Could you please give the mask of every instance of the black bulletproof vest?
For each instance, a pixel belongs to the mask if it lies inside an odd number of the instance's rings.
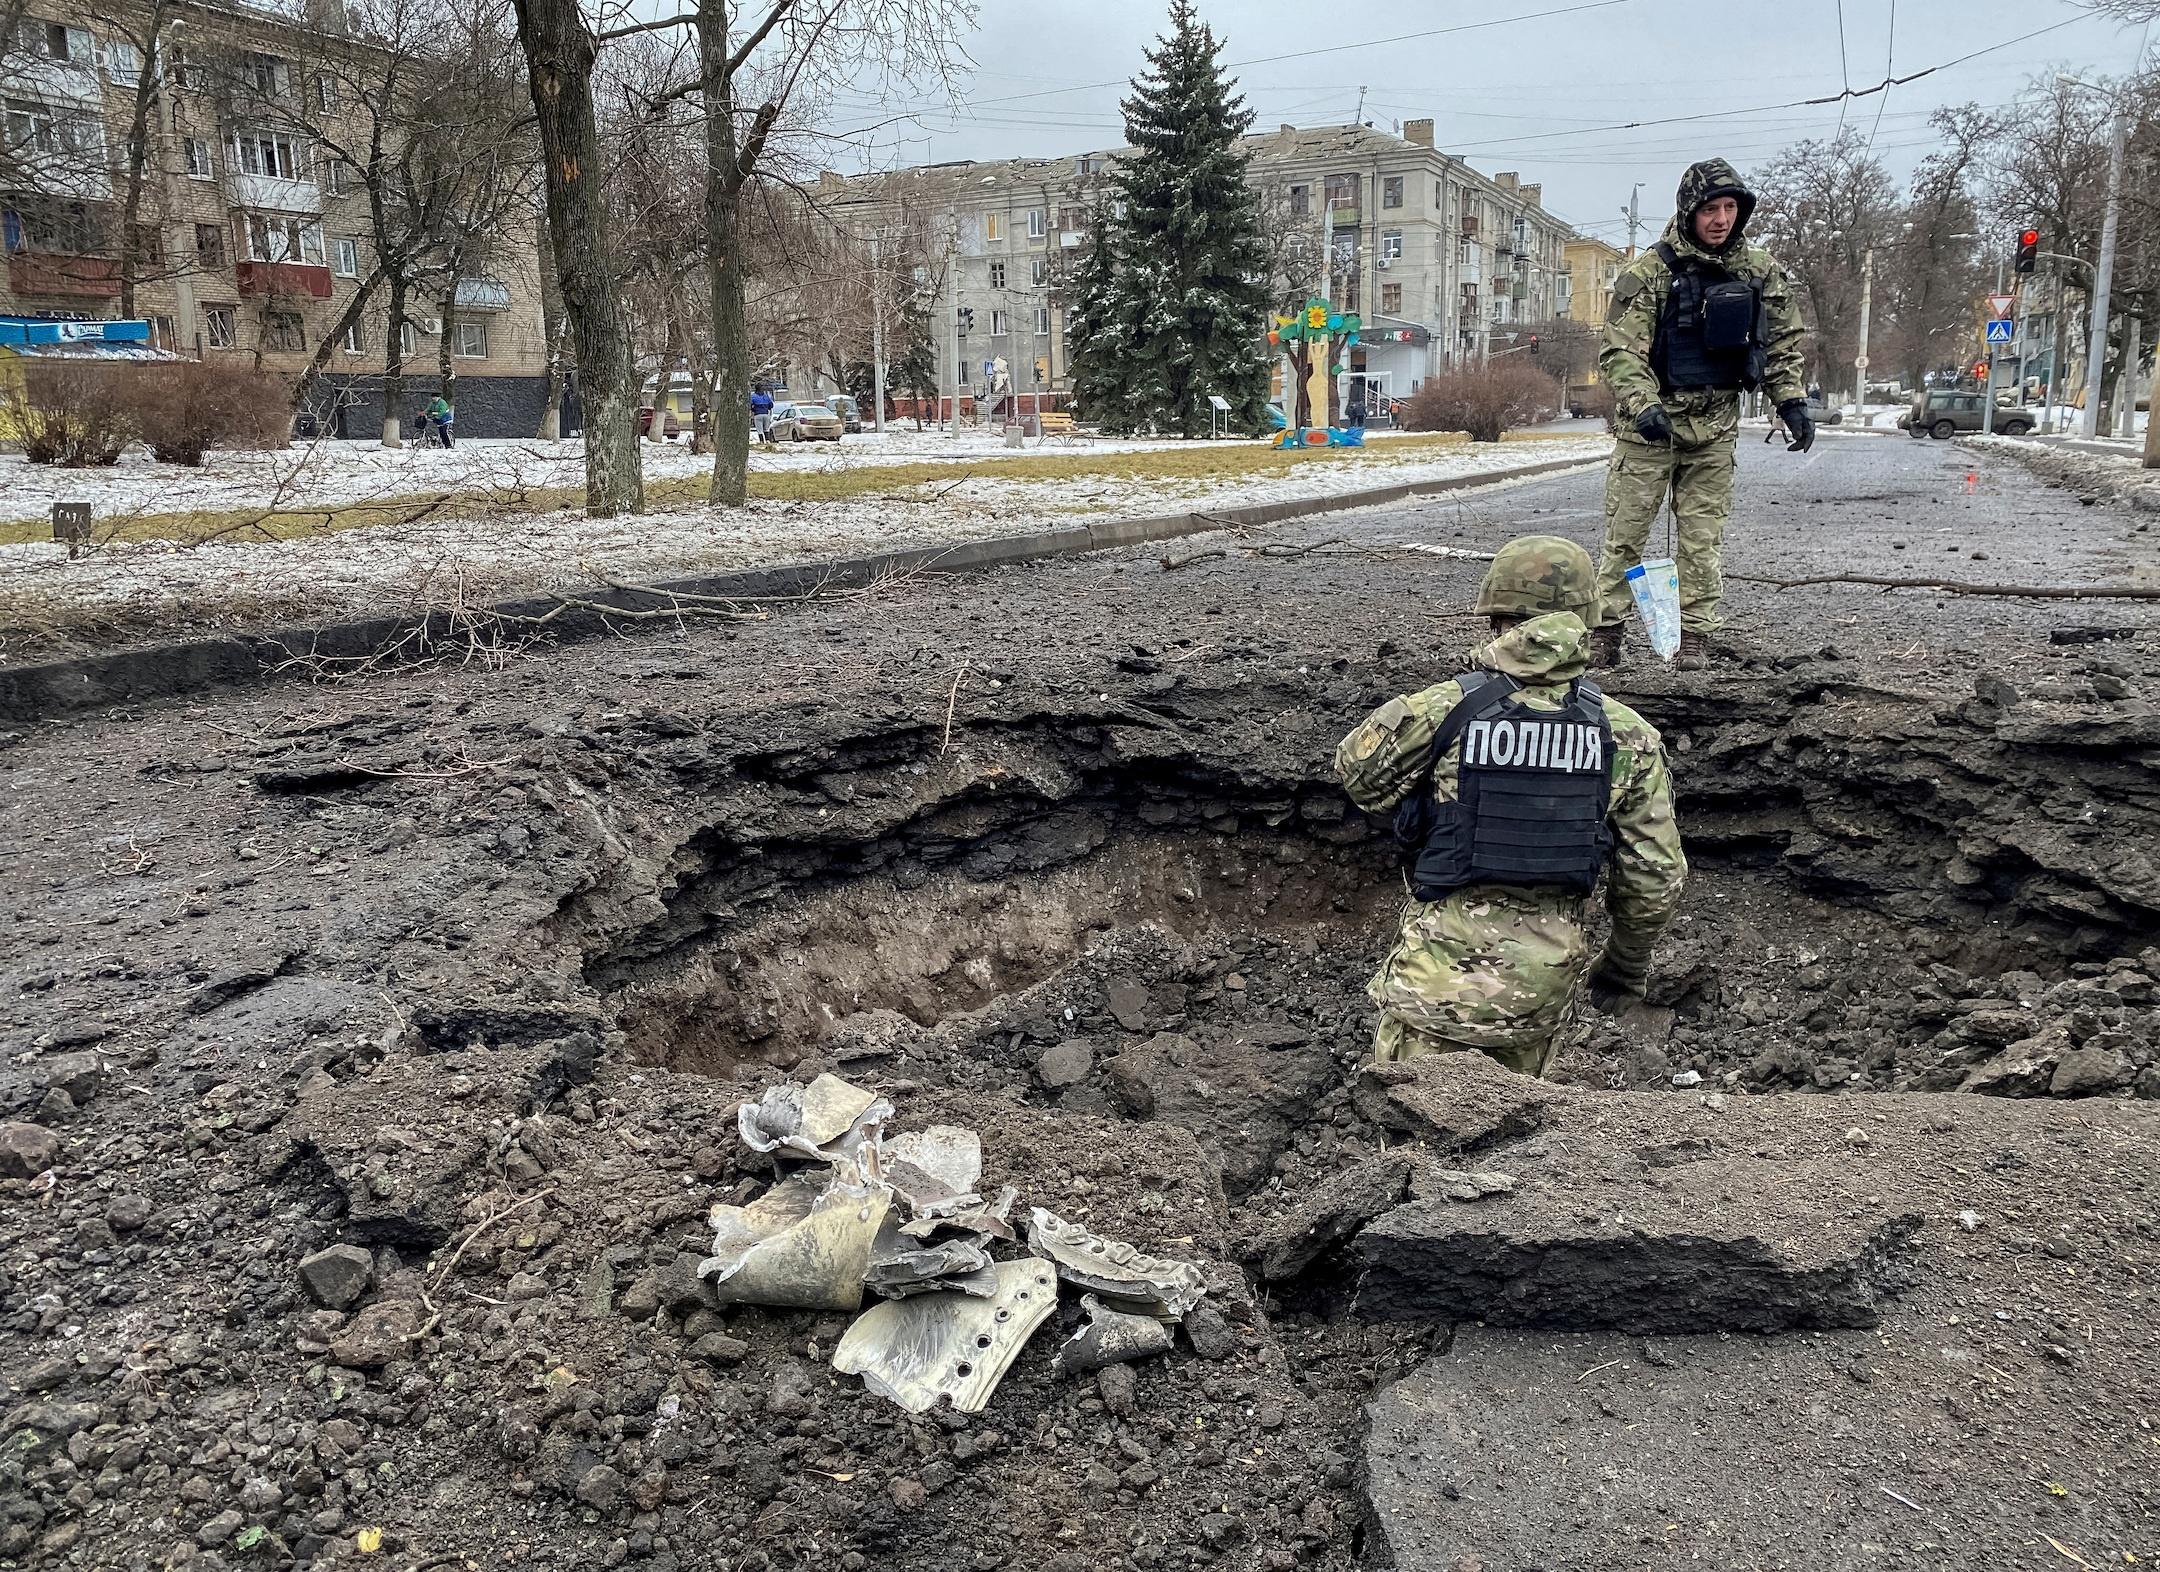
[[[1565,887],[1586,895],[1592,890],[1612,848],[1607,813],[1613,764],[1611,728],[1598,686],[1585,679],[1574,681],[1560,710],[1531,710],[1511,702],[1522,684],[1505,675],[1480,672],[1459,677],[1465,695],[1438,727],[1424,779],[1397,811],[1394,831],[1410,862],[1411,891],[1417,900],[1437,900],[1453,889],[1479,883]],[[1432,767],[1452,749],[1457,749],[1457,800],[1439,803],[1431,790]]]
[[[1766,369],[1767,314],[1760,283],[1737,279],[1720,267],[1691,258],[1682,259],[1663,241],[1656,249],[1673,277],[1652,345],[1652,367],[1664,392],[1704,389],[1738,391],[1758,387]]]

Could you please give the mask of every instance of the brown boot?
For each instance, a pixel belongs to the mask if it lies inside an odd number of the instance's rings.
[[[1602,668],[1615,668],[1624,660],[1624,626],[1616,622],[1592,629],[1590,639],[1590,658],[1593,665]]]
[[[1699,671],[1707,665],[1712,655],[1712,647],[1709,634],[1700,631],[1683,629],[1675,661],[1676,670]]]

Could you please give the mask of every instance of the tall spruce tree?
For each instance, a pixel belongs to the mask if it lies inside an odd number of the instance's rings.
[[[1269,382],[1264,340],[1268,311],[1259,207],[1247,183],[1247,159],[1236,147],[1253,116],[1217,62],[1221,45],[1187,0],[1172,0],[1169,31],[1146,56],[1148,65],[1121,106],[1133,155],[1120,161],[1114,181],[1125,205],[1112,230],[1114,333],[1093,335],[1121,362],[1114,373],[1123,410],[1106,418],[1113,427],[1144,427],[1196,437],[1210,430],[1210,393],[1227,400],[1234,429],[1258,431]]]
[[[1127,363],[1121,329],[1115,247],[1103,211],[1095,213],[1089,246],[1071,284],[1065,318],[1065,335],[1073,401],[1082,417],[1112,430],[1129,429],[1130,415],[1124,374]]]

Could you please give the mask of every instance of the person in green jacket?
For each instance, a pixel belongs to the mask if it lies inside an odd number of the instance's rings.
[[[433,427],[443,446],[447,449],[453,447],[454,407],[439,393],[424,410],[424,417]]]
[[[1617,665],[1632,597],[1624,576],[1644,555],[1652,523],[1669,494],[1675,534],[1684,664],[1699,664],[1720,626],[1723,533],[1731,509],[1741,392],[1759,389],[1775,404],[1798,452],[1813,444],[1814,426],[1806,405],[1801,319],[1790,281],[1774,257],[1743,238],[1757,200],[1729,163],[1715,158],[1691,165],[1678,188],[1676,212],[1657,245],[1630,261],[1615,279],[1599,361],[1600,374],[1614,396],[1616,437],[1605,493],[1606,524],[1591,652],[1598,665]]]

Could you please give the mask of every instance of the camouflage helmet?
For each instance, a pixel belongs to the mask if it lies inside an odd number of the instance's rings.
[[[1530,617],[1566,611],[1582,616],[1595,600],[1595,571],[1588,553],[1578,544],[1550,534],[1519,537],[1500,548],[1484,578],[1474,608],[1477,613],[1496,616]]]

